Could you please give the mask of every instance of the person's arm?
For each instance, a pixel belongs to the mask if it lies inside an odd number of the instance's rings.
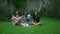
[[[16,17],[12,15],[12,20],[16,19]]]
[[[18,18],[18,19],[22,19],[22,16],[21,16],[19,17]]]

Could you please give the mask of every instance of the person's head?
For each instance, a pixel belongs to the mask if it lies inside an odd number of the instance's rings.
[[[27,17],[27,12],[23,12],[23,15]]]
[[[39,12],[35,12],[35,15],[38,16],[39,16]]]
[[[23,15],[27,15],[27,12],[23,12]]]
[[[17,14],[18,16],[18,10],[15,10],[13,15],[16,17]]]

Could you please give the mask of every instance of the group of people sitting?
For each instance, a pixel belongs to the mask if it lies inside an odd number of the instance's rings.
[[[18,12],[18,10],[16,10],[13,12],[12,19],[12,24],[15,25],[22,25],[26,27],[27,26],[38,25],[42,24],[40,22],[40,17],[38,12],[35,12],[32,17],[29,13],[28,15],[27,12],[23,12],[21,17],[20,15],[19,17]],[[31,17],[34,21],[35,22],[31,22],[30,19]]]

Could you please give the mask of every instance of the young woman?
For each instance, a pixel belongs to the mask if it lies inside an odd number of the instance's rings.
[[[22,17],[23,21],[22,24],[24,27],[29,26],[27,22],[27,13],[25,12],[24,11]]]
[[[22,17],[19,17],[18,12],[18,10],[15,10],[12,16],[12,21],[13,25],[17,25],[20,24],[20,18]]]
[[[33,25],[37,25],[41,24],[40,21],[40,17],[38,12],[35,12],[34,16],[33,14],[33,18],[34,20]]]
[[[27,12],[23,12],[23,17],[24,15],[23,20],[25,24],[28,24],[28,26],[31,26],[30,17],[30,15],[27,15]]]

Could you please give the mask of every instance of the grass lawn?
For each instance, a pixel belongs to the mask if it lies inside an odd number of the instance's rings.
[[[4,22],[0,21],[0,34],[60,34],[60,20],[53,18],[47,18],[41,17],[41,21],[42,25],[38,26],[27,27],[17,26],[12,26],[12,25],[11,21]]]

